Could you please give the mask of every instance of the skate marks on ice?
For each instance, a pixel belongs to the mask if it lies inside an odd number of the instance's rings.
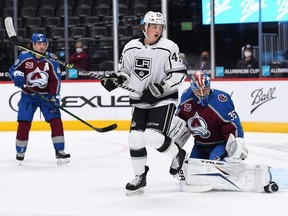
[[[287,200],[287,190],[282,190],[281,186],[288,186],[284,179],[288,179],[287,164],[288,155],[285,151],[268,149],[258,146],[258,141],[268,143],[268,138],[270,134],[260,139],[261,136],[247,134],[250,163],[264,163],[272,166],[273,181],[279,181],[280,187],[279,192],[270,194],[261,193],[212,191],[205,193],[187,193],[180,191],[178,182],[169,173],[170,158],[162,156],[158,152],[149,149],[147,165],[151,168],[147,176],[147,184],[143,195],[130,197],[125,196],[125,185],[134,177],[130,162],[128,146],[128,131],[117,131],[105,134],[85,131],[67,131],[65,135],[66,146],[65,151],[71,154],[70,163],[60,167],[56,163],[55,153],[50,138],[50,132],[32,132],[30,138],[23,166],[19,167],[15,157],[15,132],[0,133],[0,203],[0,216],[86,216],[97,215],[106,216],[115,215],[138,216],[157,215],[174,216],[178,214],[188,215],[192,213],[196,215],[211,215],[221,212],[222,216],[239,216],[256,214],[261,216],[286,215],[288,211]],[[283,140],[279,135],[277,142],[288,140],[288,136],[284,136]],[[239,206],[246,206],[249,202],[249,208],[239,208]],[[272,143],[276,142],[275,136]],[[190,145],[186,150],[190,151]]]

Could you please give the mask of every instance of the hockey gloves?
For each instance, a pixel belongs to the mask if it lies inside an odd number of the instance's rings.
[[[162,95],[164,91],[162,86],[161,85],[157,83],[155,83],[148,85],[148,86],[143,92],[141,98],[142,102],[145,102],[149,104],[153,104],[157,101],[158,97]]]
[[[55,112],[56,110],[60,105],[60,97],[59,95],[55,96],[57,95],[48,95],[50,96],[46,99],[49,99],[49,101],[48,105],[51,110],[51,112]]]
[[[110,92],[111,91],[117,88],[119,86],[117,85],[123,84],[123,83],[126,79],[125,77],[121,75],[119,76],[115,73],[114,73],[106,75],[102,80],[101,83],[104,88]]]
[[[16,70],[15,70],[13,74],[14,76],[14,80],[13,78],[14,84],[15,86],[21,88],[23,88],[24,84],[24,73],[22,71]]]
[[[226,144],[225,149],[228,155],[229,156],[224,158],[224,160],[227,162],[233,163],[237,163],[241,162],[247,158],[248,156],[248,150],[245,145],[246,143],[244,139],[240,137],[236,137],[231,133],[229,136],[229,137]]]

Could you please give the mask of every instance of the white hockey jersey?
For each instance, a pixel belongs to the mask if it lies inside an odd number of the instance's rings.
[[[159,101],[151,107],[153,107],[178,102],[178,86],[185,80],[187,72],[186,68],[179,56],[179,48],[174,42],[168,39],[161,37],[157,42],[151,45],[144,45],[144,39],[134,39],[127,43],[124,48],[122,54],[120,61],[120,73],[128,79],[128,86],[140,92],[147,88],[148,85],[154,83],[160,83],[164,89],[164,93],[159,97]],[[130,103],[136,107],[145,108],[150,108],[152,105],[140,102],[140,96],[136,93],[130,92]]]

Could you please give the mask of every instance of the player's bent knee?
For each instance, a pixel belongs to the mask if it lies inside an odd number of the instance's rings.
[[[144,140],[147,145],[153,148],[158,150],[160,152],[164,152],[170,147],[171,143],[171,138],[166,136],[161,133],[158,132],[154,130],[149,129],[146,129],[145,133],[144,131]]]

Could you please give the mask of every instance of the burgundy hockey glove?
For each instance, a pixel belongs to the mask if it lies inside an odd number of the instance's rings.
[[[157,83],[152,83],[154,84],[151,84],[144,90],[140,99],[144,102],[151,104],[155,103],[157,101],[158,97],[162,95],[164,91],[162,86],[161,85]]]

